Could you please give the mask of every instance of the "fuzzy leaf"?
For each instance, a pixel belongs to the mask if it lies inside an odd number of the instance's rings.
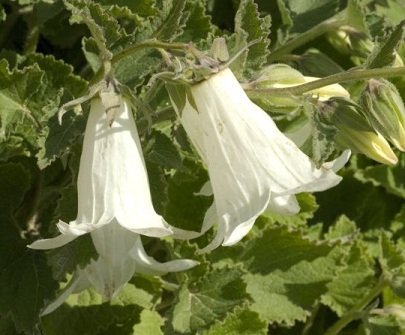
[[[209,197],[200,195],[196,195],[201,189],[204,184],[207,180],[207,172],[196,162],[186,159],[185,159],[182,164],[186,170],[182,171],[178,171],[169,179],[168,186],[168,202],[165,209],[165,217],[169,223],[181,228],[189,230],[200,231],[201,226],[206,210],[213,200]]]
[[[377,165],[369,166],[364,169],[360,169],[356,171],[355,176],[358,180],[365,182],[371,182],[377,186],[383,186],[388,192],[398,196],[405,199],[405,153],[401,153],[398,157],[399,161],[394,167],[389,167],[385,165]]]
[[[172,321],[173,328],[180,333],[196,333],[198,329],[203,329],[225,316],[227,312],[231,311],[237,306],[247,301],[247,296],[244,289],[245,286],[241,278],[242,271],[235,267],[233,268],[226,268],[212,271],[197,281],[183,284],[180,289],[178,298],[179,300],[174,307]]]
[[[366,68],[377,68],[386,66],[392,64],[395,58],[395,51],[397,47],[400,43],[404,41],[405,31],[405,19],[387,36],[385,36],[378,40],[372,52],[366,61]]]
[[[46,262],[45,256],[41,253],[31,252],[22,252],[19,257],[16,257],[11,264],[1,270],[0,275],[0,313],[4,315],[10,313],[15,324],[17,331],[23,331],[29,334],[33,332],[38,320],[38,316],[40,311],[44,306],[45,299],[53,299],[57,288],[57,284],[52,277],[51,272]]]
[[[281,10],[284,24],[291,25],[291,32],[296,33],[300,33],[304,32],[325,20],[337,13],[341,7],[341,1],[337,0],[302,1],[298,0],[282,0],[278,3]]]
[[[366,256],[365,252],[357,246],[353,246],[348,257],[345,260],[346,265],[335,277],[331,282],[327,284],[328,292],[321,297],[322,303],[328,306],[339,316],[341,316],[347,312],[364,298],[375,284],[376,283],[375,276],[373,269],[374,264],[370,258]]]
[[[190,13],[184,28],[184,31],[180,38],[182,40],[187,42],[192,40],[194,43],[198,44],[199,40],[204,39],[208,36],[208,34],[213,32],[215,29],[210,20],[210,17],[206,13],[206,0],[190,0],[186,2],[185,11]]]
[[[118,296],[109,303],[102,301],[102,296],[92,290],[86,290],[78,294],[73,294],[67,299],[66,303],[50,314],[42,318],[42,327],[44,335],[52,335],[57,334],[64,335],[87,334],[97,334],[104,333],[113,334],[118,328],[132,329],[133,325],[139,322],[142,309],[138,304],[139,296],[144,293],[130,284],[126,284]]]
[[[308,240],[298,233],[290,232],[283,228],[274,228],[265,230],[262,237],[249,241],[243,249],[241,258],[250,272],[244,277],[247,283],[247,291],[252,297],[254,301],[251,309],[258,313],[262,319],[272,323],[283,323],[289,326],[293,325],[296,321],[305,321],[311,312],[315,302],[327,291],[327,286],[333,279],[339,266],[342,252],[339,248],[313,242]]]
[[[133,335],[139,334],[158,335],[163,335],[161,328],[162,327],[164,323],[164,319],[156,312],[144,309],[141,313],[140,318],[140,323],[136,324],[133,329]]]
[[[389,228],[391,222],[402,205],[402,199],[389,194],[382,188],[376,188],[370,183],[364,184],[358,181],[349,172],[343,173],[343,179],[341,183],[333,188],[324,192],[316,194],[316,198],[319,205],[319,209],[314,216],[313,222],[322,222],[327,225],[326,229],[344,213],[350,220],[355,221],[358,228],[364,232],[375,229]]]
[[[218,320],[218,322],[211,327],[210,327],[208,331],[201,333],[204,335],[225,335],[223,334],[232,335],[267,335],[267,323],[261,320],[258,314],[254,312],[247,309],[241,309],[237,308],[233,313],[229,313],[224,320]]]
[[[161,132],[157,131],[153,131],[150,137],[148,142],[148,146],[146,149],[145,159],[150,162],[158,165],[168,169],[174,168],[175,169],[182,169],[182,161],[178,149],[174,146],[172,141],[166,135]]]
[[[266,63],[270,41],[268,37],[270,33],[271,19],[269,15],[262,18],[260,16],[257,5],[253,0],[243,0],[240,4],[239,9],[235,17],[235,33],[240,36],[242,42],[237,47],[240,49],[246,47],[247,43],[255,41],[255,44],[251,45],[245,56],[244,72],[248,78],[256,72]],[[233,50],[236,51],[241,51],[239,50]]]

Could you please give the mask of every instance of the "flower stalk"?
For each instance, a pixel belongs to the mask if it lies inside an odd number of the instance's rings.
[[[290,87],[278,88],[257,89],[257,88],[249,86],[243,86],[248,95],[252,97],[264,94],[269,94],[277,96],[283,96],[300,95],[319,88],[337,83],[383,77],[387,78],[390,77],[396,77],[405,76],[405,67],[397,67],[393,68],[383,68],[355,70],[342,72],[320,79],[300,85]]]

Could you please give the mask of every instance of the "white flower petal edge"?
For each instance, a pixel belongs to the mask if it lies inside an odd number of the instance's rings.
[[[151,199],[148,179],[136,126],[128,103],[122,98],[115,96],[119,106],[113,106],[116,110],[114,122],[110,122],[107,115],[106,107],[101,98],[94,98],[91,103],[91,107],[85,133],[78,177],[78,212],[76,220],[69,223],[59,222],[58,227],[61,235],[51,239],[38,240],[28,247],[35,249],[47,249],[59,247],[84,234],[100,228],[116,219],[119,224],[132,232],[154,237],[173,235],[173,230],[154,210]],[[177,237],[183,238],[195,237],[196,233],[176,229]]]
[[[54,301],[49,304],[42,312],[41,315],[45,315],[50,313],[60,306],[68,297],[71,293],[77,293],[89,287],[93,287],[106,298],[109,300],[115,297],[123,286],[128,282],[135,272],[153,275],[160,275],[170,272],[176,272],[186,270],[191,268],[198,264],[198,262],[185,259],[171,261],[164,263],[160,263],[147,255],[143,247],[140,235],[128,232],[127,230],[118,224],[117,220],[113,220],[110,224],[106,225],[99,229],[93,231],[91,234],[92,239],[99,256],[97,260],[93,260],[83,269],[77,268],[76,272],[71,280]]]
[[[208,230],[214,223],[218,223],[217,235],[211,243],[201,251],[206,252],[220,245],[231,245],[237,242],[247,234],[257,217],[268,209],[285,214],[294,214],[298,212],[299,207],[294,194],[302,192],[310,192],[323,191],[340,183],[341,177],[336,175],[332,169],[323,167],[317,169],[314,164],[293,142],[280,132],[271,118],[260,108],[251,102],[230,70],[226,69],[191,87],[193,105],[187,100],[183,109],[177,110],[183,126],[207,167],[214,196],[214,204],[207,212],[202,231]]]

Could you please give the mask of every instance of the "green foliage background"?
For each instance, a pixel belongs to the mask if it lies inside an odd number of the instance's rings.
[[[100,67],[100,52],[112,52],[114,73],[119,81],[130,89],[153,115],[153,129],[149,131],[142,113],[137,114],[155,209],[172,225],[198,231],[212,198],[196,194],[207,180],[207,174],[170,107],[162,83],[146,86],[152,75],[162,70],[162,61],[155,49],[144,49],[120,59],[115,56],[133,46],[152,38],[167,42],[192,42],[202,49],[208,49],[216,36],[225,36],[232,54],[254,40],[259,40],[231,66],[241,82],[253,79],[264,65],[281,62],[290,64],[306,75],[323,77],[357,66],[368,68],[390,66],[394,49],[405,60],[405,46],[401,21],[405,16],[405,4],[400,0],[262,0],[103,0],[94,2],[82,0],[1,0],[0,8],[0,334],[89,335],[175,334],[234,335],[353,334],[404,335],[405,269],[405,154],[398,152],[399,162],[394,168],[377,164],[361,156],[354,156],[342,172],[343,182],[331,190],[314,195],[299,194],[301,213],[293,218],[267,214],[259,218],[250,234],[236,246],[219,248],[208,255],[197,255],[196,250],[207,243],[211,235],[188,242],[143,238],[147,252],[160,261],[179,257],[197,259],[202,263],[190,271],[158,277],[134,276],[113,302],[104,302],[96,292],[89,290],[70,296],[66,303],[50,315],[40,318],[39,313],[69,278],[77,265],[86,265],[95,254],[90,238],[85,236],[61,248],[47,252],[28,250],[26,245],[39,238],[55,235],[58,218],[68,222],[76,217],[76,179],[87,110],[85,104],[82,113],[68,112],[59,126],[57,110],[63,104],[86,93]],[[335,34],[337,27],[351,25],[374,42],[374,49],[365,51],[359,45],[348,51]],[[258,101],[282,126],[291,121],[262,101]],[[364,82],[355,81],[344,85],[357,98]],[[394,78],[393,82],[405,98],[405,78]],[[340,321],[345,325],[341,331],[332,330]],[[322,148],[322,143],[315,143],[313,148]]]

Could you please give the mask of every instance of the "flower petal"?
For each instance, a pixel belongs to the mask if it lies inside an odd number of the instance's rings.
[[[91,286],[86,277],[79,273],[76,273],[73,277],[63,290],[58,294],[57,298],[48,305],[46,307],[39,315],[44,316],[51,313],[61,305],[62,305],[69,296],[71,294],[79,292]]]
[[[276,196],[271,198],[269,205],[267,209],[268,210],[279,214],[286,215],[293,215],[297,214],[300,210],[300,207],[294,195],[287,195],[285,196]]]
[[[139,239],[134,247],[130,253],[131,257],[136,261],[136,272],[145,274],[154,275],[160,275],[164,274],[168,272],[177,272],[187,270],[199,264],[199,263],[193,260],[183,259],[170,261],[163,263],[158,262],[154,259],[147,255],[143,247],[141,239]]]
[[[38,240],[27,246],[32,249],[43,250],[58,248],[72,241],[78,237],[77,235],[65,235],[61,234],[54,238]]]
[[[114,121],[105,132],[108,134],[105,141],[106,148],[106,157],[108,157],[108,168],[106,180],[106,186],[104,200],[109,203],[105,205],[114,215],[122,226],[134,232],[150,236],[159,237],[170,235],[172,232],[169,226],[162,217],[155,213],[152,203],[148,180],[137,130],[129,105],[123,98],[120,107],[117,109]],[[108,126],[106,113],[101,117]]]
[[[331,170],[325,168],[317,169],[312,161],[289,139],[279,130],[271,118],[260,108],[251,102],[230,70],[226,69],[191,87],[193,105],[186,101],[183,111],[178,111],[183,125],[191,140],[207,166],[214,195],[217,218],[213,215],[213,206],[207,214],[203,226],[203,231],[207,230],[216,220],[219,225],[216,239],[211,243],[216,244],[221,235],[226,245],[232,244],[239,240],[248,232],[254,221],[269,206],[270,198],[275,202],[272,206],[279,211],[291,213],[299,209],[294,197],[289,197],[295,193],[321,191],[336,185],[342,179]]]

